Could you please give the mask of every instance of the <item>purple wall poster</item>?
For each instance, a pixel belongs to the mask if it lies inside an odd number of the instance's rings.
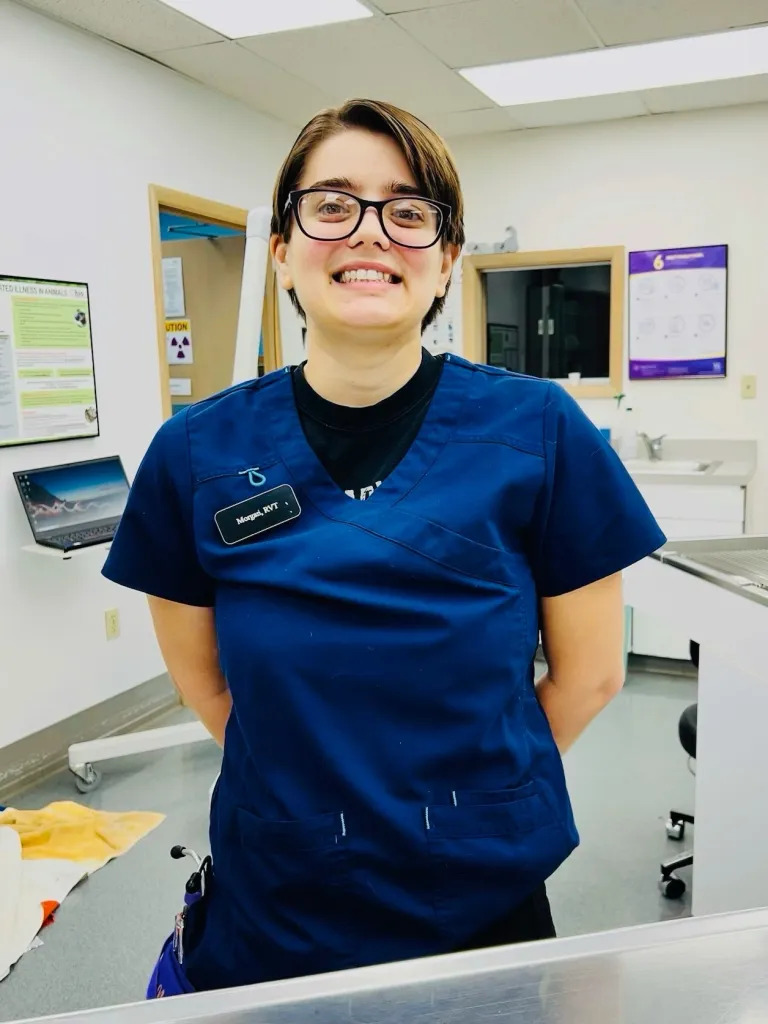
[[[629,376],[631,380],[669,378],[722,377],[726,375],[727,274],[727,245],[630,252],[629,257]]]

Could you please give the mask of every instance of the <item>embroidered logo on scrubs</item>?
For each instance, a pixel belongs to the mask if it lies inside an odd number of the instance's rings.
[[[242,476],[247,475],[250,484],[254,487],[258,487],[264,485],[266,482],[266,478],[263,473],[260,472],[259,467],[255,467],[240,471],[238,475]]]
[[[292,486],[285,484],[220,510],[214,516],[215,522],[222,539],[226,545],[234,545],[297,518],[302,511]]]

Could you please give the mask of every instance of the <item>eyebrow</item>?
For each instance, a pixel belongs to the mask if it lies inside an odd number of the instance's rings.
[[[344,177],[334,177],[320,180],[311,184],[308,188],[322,188],[335,189],[357,193],[359,189],[359,184]],[[384,193],[392,195],[419,195],[419,190],[417,186],[403,181],[393,180],[385,186]]]

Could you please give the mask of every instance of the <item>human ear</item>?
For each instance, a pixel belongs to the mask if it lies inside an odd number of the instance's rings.
[[[288,252],[288,243],[280,235],[272,235],[270,239],[270,250],[274,265],[279,286],[285,290],[290,290],[293,286],[292,278],[288,264],[287,258]]]
[[[436,291],[436,297],[441,298],[446,295],[447,286],[450,279],[453,267],[459,256],[460,251],[458,246],[454,245],[445,245],[442,249],[442,260],[438,280],[438,285]]]

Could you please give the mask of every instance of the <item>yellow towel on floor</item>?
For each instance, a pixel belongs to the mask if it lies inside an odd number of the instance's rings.
[[[71,802],[53,802],[40,810],[21,810],[8,808],[0,813],[0,826],[7,825],[17,832],[21,841],[23,860],[60,859],[81,863],[88,862],[90,872],[95,869],[93,865],[102,866],[109,860],[124,853],[163,821],[165,815],[148,812],[109,812],[99,811]]]
[[[164,820],[163,814],[138,812],[114,813],[93,810],[72,802],[55,802],[39,810],[22,810],[8,808],[0,812],[0,982],[9,972],[11,967],[29,947],[32,940],[78,882],[128,850]]]

